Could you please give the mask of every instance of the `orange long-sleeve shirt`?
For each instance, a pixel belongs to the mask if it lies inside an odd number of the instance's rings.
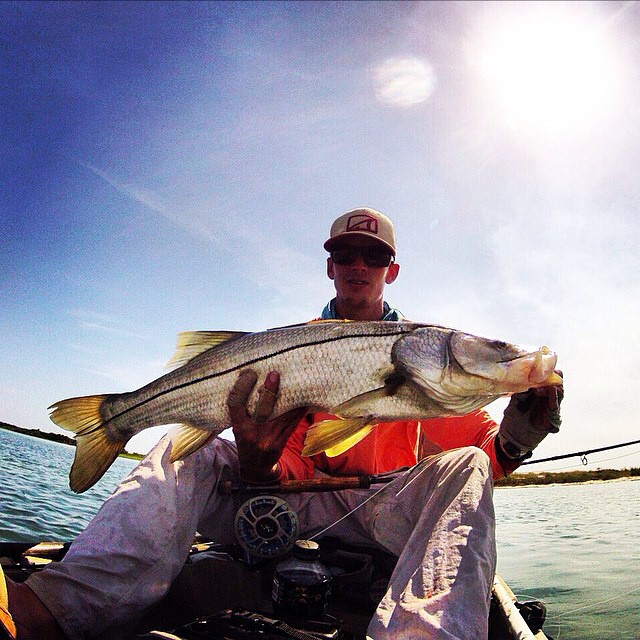
[[[369,435],[345,453],[331,458],[322,453],[305,458],[301,454],[306,432],[311,423],[309,417],[303,418],[289,440],[280,460],[280,479],[301,479],[313,477],[314,469],[333,475],[371,475],[391,471],[402,467],[415,465],[419,459],[431,453],[467,446],[475,446],[483,450],[491,460],[494,479],[507,475],[517,467],[517,463],[503,465],[497,457],[495,443],[499,426],[485,411],[476,411],[463,416],[435,418],[417,421],[399,421],[383,423],[375,427]],[[333,417],[326,414],[314,414],[312,422]]]

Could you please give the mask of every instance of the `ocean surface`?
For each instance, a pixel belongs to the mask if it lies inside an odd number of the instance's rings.
[[[548,608],[545,631],[556,640],[640,640],[640,545],[637,538],[640,527],[640,479],[617,482],[495,489],[498,551],[498,571],[520,599],[534,598],[543,600]],[[0,541],[48,540],[69,541],[79,533],[122,478],[137,463],[119,458],[100,482],[84,494],[73,494],[68,487],[68,473],[74,454],[73,447],[0,430]]]

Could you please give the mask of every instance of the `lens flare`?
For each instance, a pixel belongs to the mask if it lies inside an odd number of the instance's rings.
[[[400,107],[409,107],[426,101],[431,95],[435,87],[436,77],[432,67],[426,60],[411,58],[392,58],[388,59],[373,69],[373,77],[377,99],[384,104]]]

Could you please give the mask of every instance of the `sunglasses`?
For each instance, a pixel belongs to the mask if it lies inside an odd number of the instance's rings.
[[[367,266],[379,268],[389,267],[393,260],[393,255],[387,251],[374,247],[354,247],[334,250],[330,254],[332,260],[335,264],[344,266],[353,265],[356,261],[360,255]]]

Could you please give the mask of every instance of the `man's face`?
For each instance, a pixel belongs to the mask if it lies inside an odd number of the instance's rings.
[[[385,284],[390,284],[396,279],[399,269],[399,264],[392,263],[387,267],[368,266],[361,255],[357,255],[353,263],[346,265],[337,264],[329,257],[327,263],[327,275],[333,280],[338,299],[344,304],[354,308],[361,308],[366,306],[373,305],[382,300]],[[360,236],[355,236],[340,244],[340,249],[361,248],[368,248],[385,250],[384,245],[372,239]]]

